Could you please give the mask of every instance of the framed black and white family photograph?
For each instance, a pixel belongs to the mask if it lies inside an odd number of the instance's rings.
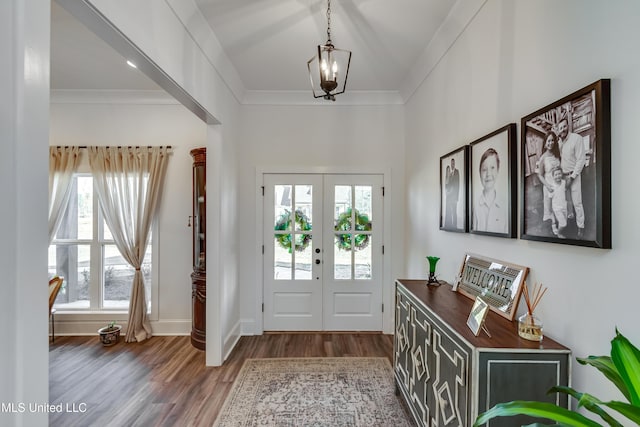
[[[525,239],[611,249],[610,140],[610,80],[603,79],[573,93],[523,118],[521,128],[522,159],[521,166],[522,179],[521,238]]]
[[[516,164],[516,123],[511,123],[475,141],[470,144],[470,167],[469,171],[470,181],[470,233],[481,234],[511,238],[516,237],[516,211],[514,207],[517,191],[515,183],[517,179]]]
[[[463,146],[445,155],[440,158],[440,230],[459,232],[468,232],[467,208],[468,164],[468,146]]]

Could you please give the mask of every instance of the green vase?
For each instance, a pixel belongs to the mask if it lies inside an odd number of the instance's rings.
[[[439,283],[435,275],[436,265],[438,261],[441,258],[433,256],[432,256],[428,256],[426,257],[429,262],[429,274],[428,285],[439,285]]]

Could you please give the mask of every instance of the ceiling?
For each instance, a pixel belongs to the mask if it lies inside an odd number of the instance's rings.
[[[302,91],[310,89],[306,63],[313,55],[317,45],[326,42],[326,0],[194,0],[199,8],[238,74],[245,89],[251,91]],[[349,76],[348,90],[361,91],[399,91],[410,71],[456,3],[452,0],[332,0],[331,29],[333,43],[337,48],[350,49],[353,53]],[[126,65],[123,58],[61,7],[52,0],[51,89],[120,90],[159,90],[158,86],[140,72]]]

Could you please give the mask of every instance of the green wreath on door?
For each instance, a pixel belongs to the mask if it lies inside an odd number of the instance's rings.
[[[334,227],[335,231],[352,231],[352,213],[355,220],[355,231],[371,231],[372,227],[371,222],[366,214],[362,214],[356,209],[349,208],[338,216]],[[296,230],[309,231],[312,229],[309,219],[300,209],[295,210],[295,218]],[[291,231],[291,211],[287,210],[280,216],[276,222],[274,230],[279,231]],[[301,252],[305,250],[310,243],[312,238],[311,234],[303,233],[295,233],[295,250]],[[274,235],[279,246],[291,253],[292,249],[292,233],[287,233],[281,234],[279,233]],[[351,234],[336,234],[336,246],[340,249],[348,251],[352,250]],[[354,237],[355,250],[360,250],[364,249],[368,246],[370,239],[370,234],[357,233]]]
[[[310,231],[312,227],[308,217],[299,208],[295,212],[295,218],[296,230]],[[291,211],[287,210],[280,216],[276,222],[274,229],[277,231],[291,231]],[[303,233],[295,233],[295,250],[301,252],[305,250],[310,243],[312,238],[311,234]],[[292,249],[292,233],[282,234],[279,233],[274,235],[279,246],[291,253]]]
[[[335,231],[351,231],[355,228],[355,231],[371,231],[372,227],[371,221],[366,214],[362,214],[356,209],[349,208],[339,215],[335,224]],[[347,251],[352,250],[352,243],[351,234],[336,234],[336,246],[340,249]],[[353,240],[354,240],[355,250],[360,250],[364,249],[368,246],[370,239],[370,234],[355,233]],[[355,218],[355,227],[352,226],[352,218]]]

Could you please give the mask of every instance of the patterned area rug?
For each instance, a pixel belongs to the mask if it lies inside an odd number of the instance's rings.
[[[261,426],[314,427],[361,427],[401,427],[414,425],[405,412],[399,397],[395,395],[394,374],[387,358],[344,358],[293,358],[271,359],[247,359],[240,372],[214,426],[219,427]]]

